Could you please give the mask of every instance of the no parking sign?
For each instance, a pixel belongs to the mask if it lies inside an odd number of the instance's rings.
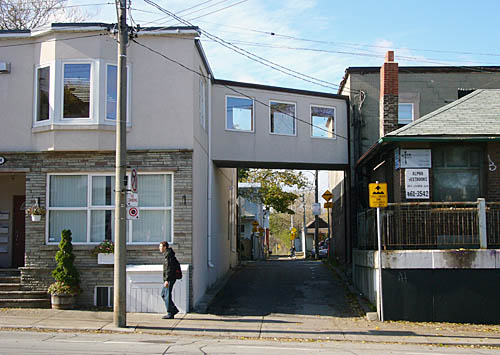
[[[127,220],[135,220],[139,219],[139,209],[136,207],[127,207]]]

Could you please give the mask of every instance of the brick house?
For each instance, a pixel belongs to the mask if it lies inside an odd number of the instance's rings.
[[[350,97],[350,164],[351,168],[347,174],[343,172],[329,172],[329,186],[333,186],[334,204],[331,217],[334,222],[335,248],[337,256],[350,264],[352,248],[357,245],[357,229],[356,214],[366,201],[367,186],[362,182],[363,176],[355,171],[356,162],[381,138],[390,132],[406,125],[460,98],[475,89],[500,89],[500,83],[497,79],[500,74],[500,67],[496,66],[399,66],[394,57],[394,52],[390,51],[386,56],[385,63],[380,67],[348,67],[337,93]]]
[[[330,168],[347,169],[347,143],[333,135],[327,137],[311,129],[311,124],[327,122],[341,136],[347,136],[347,98],[340,95],[220,80],[214,78],[198,38],[200,34],[196,27],[143,28],[135,39],[142,47],[132,42],[128,49],[127,135],[128,167],[137,169],[140,219],[128,221],[127,244],[127,265],[156,265],[163,262],[156,245],[164,239],[171,243],[181,263],[189,266],[189,310],[200,303],[208,288],[238,263],[237,235],[237,166],[312,169]],[[83,291],[77,301],[81,305],[110,305],[113,282],[113,266],[99,264],[91,252],[101,241],[114,239],[114,200],[113,196],[115,155],[117,48],[112,24],[89,23],[85,24],[53,24],[44,30],[20,31],[0,31],[0,117],[2,124],[0,136],[0,268],[20,269],[21,290],[40,291],[42,295],[52,280],[49,272],[55,267],[54,257],[62,229],[71,229],[77,266],[81,274]],[[37,204],[47,209],[47,214],[37,223],[24,214],[25,208]],[[319,155],[311,162],[311,152],[336,151],[334,155]],[[9,296],[0,286],[0,306],[9,303],[3,297]],[[303,117],[308,124],[299,124],[295,117]],[[149,49],[166,54],[159,56]]]
[[[390,205],[382,210],[382,272],[385,319],[400,319],[422,321],[440,321],[496,323],[500,315],[498,277],[500,253],[500,173],[498,169],[500,148],[500,89],[479,89],[384,136],[358,161],[356,168],[362,178],[362,185],[377,181],[387,182]],[[378,290],[375,284],[377,239],[375,210],[368,208],[368,191],[365,190],[357,216],[358,243],[353,253],[353,278],[357,287],[375,303]]]

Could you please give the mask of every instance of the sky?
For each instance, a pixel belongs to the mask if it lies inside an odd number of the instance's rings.
[[[395,60],[402,66],[449,65],[460,66],[483,65],[500,65],[500,59],[498,15],[500,11],[500,0],[456,1],[441,0],[399,1],[380,0],[374,1],[295,0],[154,0],[156,4],[207,32],[200,37],[215,78],[325,92],[335,93],[347,67],[352,66],[381,66],[386,50],[395,50]],[[182,25],[142,0],[131,0],[131,17],[135,23],[145,26],[165,26]],[[115,23],[116,12],[112,2],[104,0],[69,0],[68,5],[77,5],[89,15],[89,21]],[[246,51],[244,56],[224,47],[209,38],[213,36]],[[276,70],[247,58],[254,55],[273,63]],[[320,192],[327,188],[325,174],[320,175]]]

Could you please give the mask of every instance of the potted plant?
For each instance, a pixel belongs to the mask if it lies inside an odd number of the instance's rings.
[[[75,256],[73,253],[72,239],[70,230],[63,230],[61,234],[61,240],[59,244],[59,249],[55,256],[57,267],[52,272],[55,282],[49,286],[48,291],[51,295],[52,309],[70,309],[74,306],[76,295],[81,294],[80,283],[80,275],[74,264]]]
[[[114,245],[112,241],[110,240],[105,240],[102,242],[92,250],[92,255],[97,255],[98,259],[98,264],[114,264]]]
[[[41,220],[41,216],[45,215],[46,211],[43,207],[36,205],[32,205],[26,209],[26,213],[27,215],[31,215],[32,221],[39,221]]]

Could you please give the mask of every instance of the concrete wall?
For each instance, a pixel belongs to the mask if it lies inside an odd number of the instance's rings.
[[[310,113],[310,105],[336,107],[336,127],[335,132],[342,137],[347,137],[347,105],[345,100],[308,95],[253,88],[246,88],[234,86],[236,92],[223,85],[214,85],[212,100],[213,128],[212,134],[213,148],[213,160],[219,162],[251,162],[274,163],[276,167],[281,163],[295,164],[299,163],[308,164],[343,165],[347,164],[347,140],[340,137],[334,139],[320,138],[311,138]],[[242,132],[226,130],[226,96],[249,97],[254,98],[254,132]],[[289,136],[274,134],[270,134],[270,109],[268,105],[270,100],[289,102],[296,104],[296,117],[307,122],[305,123],[296,121],[296,136]]]
[[[76,33],[56,33],[37,38],[42,43],[0,48],[0,59],[11,63],[11,73],[0,75],[0,97],[1,117],[5,127],[0,133],[0,150],[10,151],[83,150],[113,150],[115,143],[114,122],[105,121],[106,89],[106,64],[116,64],[116,41],[107,36],[65,40],[74,37]],[[193,118],[196,107],[192,104],[197,92],[193,90],[194,74],[133,43],[128,49],[129,91],[129,108],[128,149],[193,149]],[[85,61],[92,64],[91,104],[92,108],[91,118],[74,121],[61,120],[63,62]],[[162,36],[140,36],[138,41],[156,50],[167,53],[174,60],[184,63],[194,63],[195,53],[194,38],[187,39],[179,35],[166,38]],[[35,72],[38,65],[51,65],[51,122],[34,123]],[[1,40],[1,44],[32,43],[33,38],[22,40]],[[56,42],[46,42],[55,38]]]

